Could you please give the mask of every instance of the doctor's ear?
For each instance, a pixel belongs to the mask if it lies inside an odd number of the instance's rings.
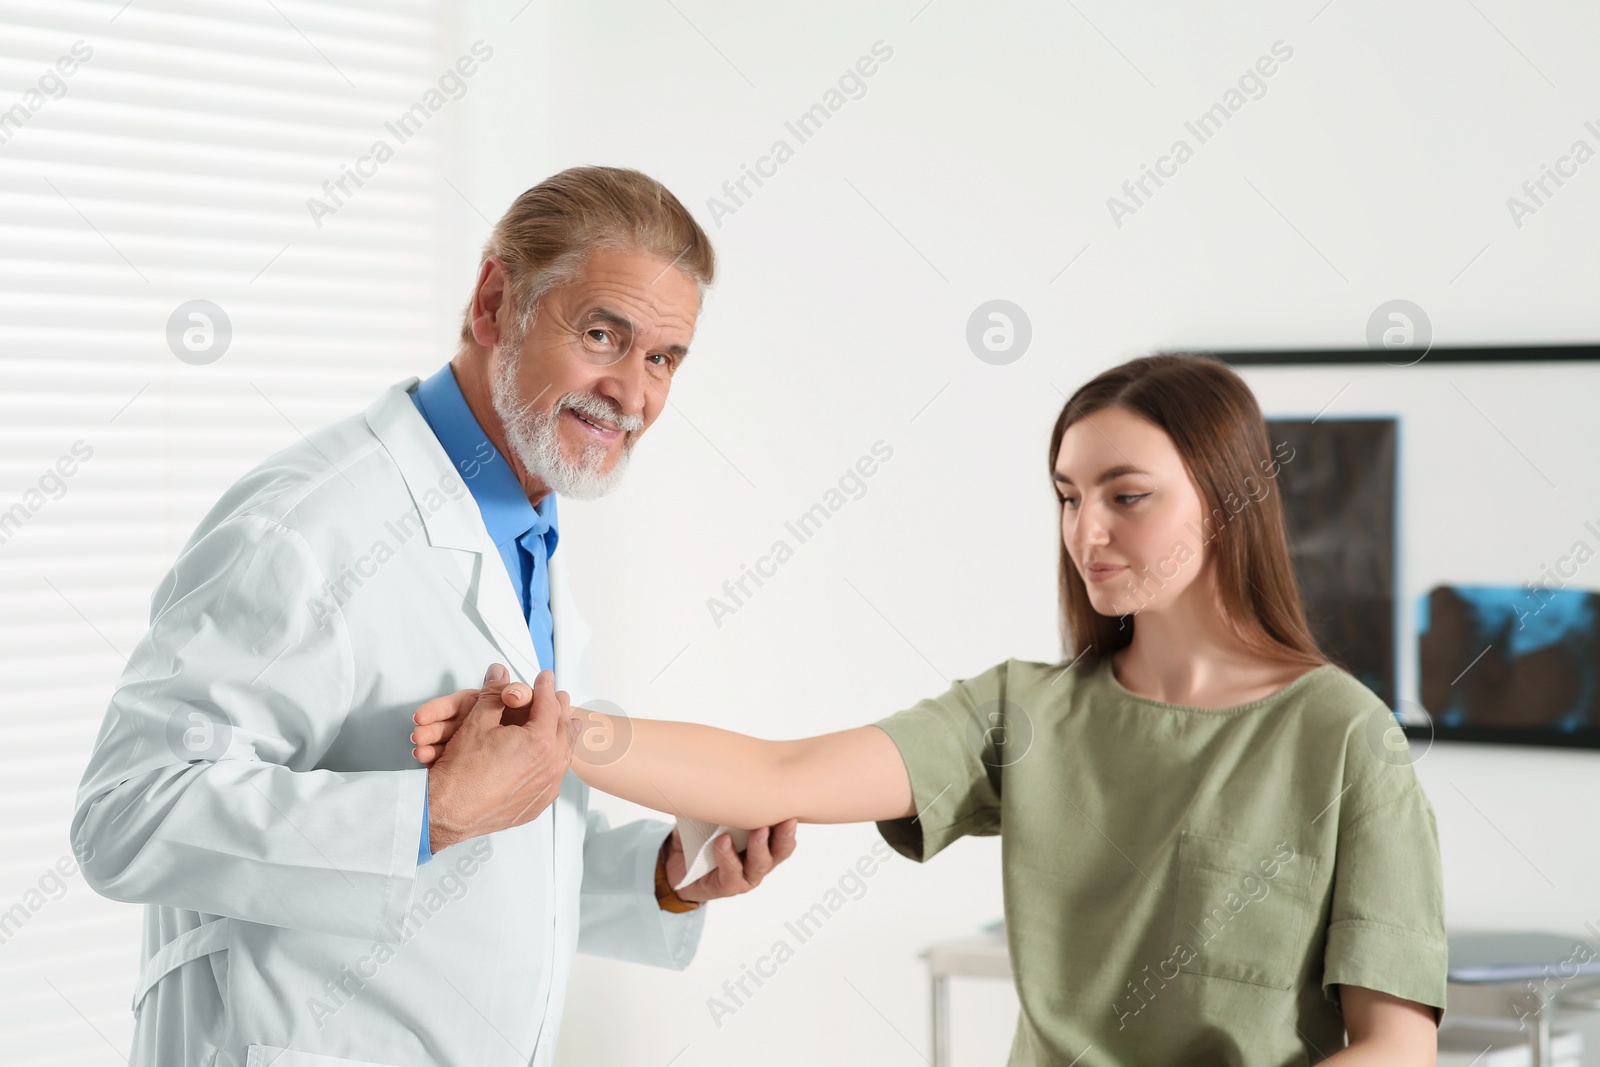
[[[473,293],[470,311],[470,325],[473,338],[481,347],[493,349],[509,331],[511,314],[515,314],[509,298],[509,284],[503,261],[496,255],[489,255],[480,265],[479,277]]]

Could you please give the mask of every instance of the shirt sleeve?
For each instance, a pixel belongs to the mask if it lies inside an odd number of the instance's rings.
[[[990,836],[1001,833],[1000,769],[1006,761],[1005,746],[1014,726],[1012,719],[1021,713],[1005,700],[1009,660],[970,679],[956,681],[947,692],[874,723],[894,740],[909,774],[917,816],[876,823],[885,841],[902,855],[923,863],[963,835]]]
[[[1444,914],[1442,870],[1433,809],[1407,757],[1395,760],[1394,750],[1368,743],[1370,736],[1360,731],[1351,738],[1346,761],[1347,795],[1340,803],[1331,912],[1327,929],[1323,988],[1326,998],[1338,1004],[1336,985],[1354,985],[1435,1007],[1437,1026],[1445,1010],[1448,961]]]
[[[419,866],[432,858],[429,821],[428,792],[425,784],[423,799],[422,822],[419,844],[418,861]]]

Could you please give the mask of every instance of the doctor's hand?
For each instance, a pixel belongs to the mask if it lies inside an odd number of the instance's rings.
[[[570,724],[567,695],[556,691],[552,672],[541,671],[532,688],[530,701],[520,701],[528,686],[509,684],[505,666],[491,665],[483,687],[465,715],[456,717],[448,738],[439,741],[442,748],[428,763],[429,844],[434,853],[460,841],[521,825],[538,817],[555,798],[572,759],[576,728]],[[522,709],[509,709],[502,697],[508,689],[521,689],[512,698],[528,705]],[[432,701],[417,712],[419,721],[426,709],[440,702]]]
[[[699,902],[742,894],[756,887],[775,866],[788,858],[795,850],[798,819],[789,819],[772,827],[757,828],[749,833],[743,856],[735,851],[727,833],[719,835],[712,846],[717,868],[677,892],[678,897],[686,901]],[[675,885],[685,875],[686,859],[676,826],[663,844],[666,855],[666,871],[669,885]]]
[[[482,690],[468,689],[432,699],[419,707],[413,718],[417,726],[410,735],[413,746],[412,755],[423,764],[429,767],[437,760],[476,702]],[[506,725],[525,725],[530,715],[534,692],[527,684],[511,681],[500,690],[500,699],[503,706],[501,722]],[[558,698],[565,698],[565,692],[558,692]]]

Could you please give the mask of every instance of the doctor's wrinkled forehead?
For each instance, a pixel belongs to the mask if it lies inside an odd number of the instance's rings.
[[[478,263],[496,255],[505,265],[519,324],[525,327],[539,298],[554,287],[576,281],[589,254],[603,248],[640,252],[662,259],[694,281],[701,301],[715,274],[715,254],[709,237],[679,200],[661,183],[639,171],[625,168],[582,166],[561,171],[521,194],[494,226]],[[472,341],[470,302],[462,320],[461,341]]]

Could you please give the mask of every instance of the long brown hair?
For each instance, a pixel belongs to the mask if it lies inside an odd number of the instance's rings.
[[[1311,637],[1289,554],[1281,497],[1270,488],[1279,466],[1270,450],[1264,419],[1249,387],[1230,366],[1211,356],[1174,353],[1141,357],[1107,370],[1078,389],[1063,407],[1051,435],[1049,461],[1052,480],[1062,440],[1070,427],[1092,413],[1115,406],[1140,416],[1166,431],[1202,496],[1208,523],[1220,521],[1207,547],[1225,624],[1249,648],[1272,661],[1316,666],[1330,662]],[[1131,643],[1136,616],[1103,616],[1091,605],[1084,581],[1062,541],[1059,547],[1059,584],[1062,640],[1067,660],[1092,663]],[[1236,513],[1224,503],[1243,495],[1250,498]],[[1268,490],[1258,498],[1247,487],[1263,481]]]

